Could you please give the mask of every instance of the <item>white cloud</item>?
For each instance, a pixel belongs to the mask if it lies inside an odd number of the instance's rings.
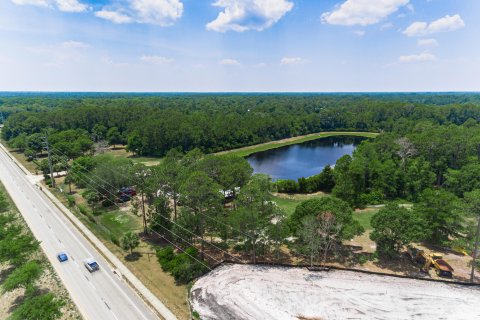
[[[222,65],[239,66],[240,64],[237,60],[233,59],[224,59],[219,61],[219,63]]]
[[[66,49],[83,49],[88,48],[91,46],[87,44],[82,42],[70,40],[62,43],[62,47]]]
[[[131,7],[136,11],[137,17],[137,22],[154,24],[162,26],[167,26],[171,25],[182,16],[183,12],[183,3],[178,0],[133,0]]]
[[[389,29],[395,26],[392,24],[394,23],[388,22],[384,24],[380,27],[380,29],[381,31]]]
[[[367,33],[363,30],[356,30],[355,29],[354,34],[361,37],[365,35]]]
[[[55,2],[59,10],[65,12],[81,12],[86,11],[88,7],[85,4],[81,3],[77,0],[55,0]]]
[[[309,61],[299,57],[285,57],[281,59],[280,64],[281,65],[289,65],[302,64],[307,62]]]
[[[436,33],[454,31],[464,27],[466,25],[460,16],[457,14],[452,16],[448,15],[444,17],[434,21],[430,23],[424,22],[414,22],[402,32],[404,34],[410,37],[415,36],[423,36]]]
[[[126,23],[130,23],[134,21],[132,18],[126,15],[116,11],[102,10],[95,12],[95,16],[96,16],[103,19],[108,20],[114,23],[119,24]]]
[[[82,3],[77,0],[12,0],[13,3],[19,5],[28,5],[48,7],[53,7],[54,3],[60,11],[67,12],[82,12],[87,10],[88,6]]]
[[[27,5],[42,6],[46,7],[49,5],[49,1],[47,0],[12,0],[13,3],[19,5]]]
[[[403,63],[422,62],[433,61],[437,59],[436,56],[430,53],[429,53],[423,52],[425,53],[409,55],[400,56],[398,60],[398,62]]]
[[[165,65],[169,64],[173,62],[173,59],[168,58],[161,56],[149,55],[151,56],[145,55],[140,58],[140,59],[145,62],[157,65]]]
[[[397,11],[399,8],[408,4],[410,0],[348,0],[332,11],[323,13],[321,17],[323,23],[348,26],[357,25],[365,26],[377,23],[391,14]]]
[[[277,22],[288,12],[293,8],[294,3],[286,0],[218,0],[212,4],[217,7],[224,8],[224,10],[218,14],[217,18],[206,25],[206,29],[219,32],[234,31],[241,32],[251,30],[261,31],[270,27]]]
[[[419,39],[417,42],[418,46],[425,47],[434,47],[438,46],[438,43],[436,39],[430,38],[428,39]]]
[[[94,13],[96,16],[113,22],[118,24],[125,23],[134,23],[132,22],[152,24],[163,26],[169,26],[174,24],[183,15],[183,3],[179,0],[131,0],[128,5],[112,8],[114,7],[105,7],[101,10]]]

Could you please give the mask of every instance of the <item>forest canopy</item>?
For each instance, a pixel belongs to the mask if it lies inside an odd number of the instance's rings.
[[[146,94],[60,94],[28,94],[0,97],[0,112],[6,120],[2,135],[5,140],[9,141],[20,136],[19,142],[24,144],[26,137],[40,133],[49,127],[57,132],[61,131],[83,129],[96,141],[104,140],[112,144],[126,144],[130,151],[140,155],[163,156],[172,148],[179,148],[185,152],[198,148],[206,154],[321,131],[354,131],[395,132],[399,134],[411,132],[420,125],[461,125],[469,121],[472,125],[478,123],[480,116],[480,95],[474,94],[278,94],[166,94],[162,95]]]

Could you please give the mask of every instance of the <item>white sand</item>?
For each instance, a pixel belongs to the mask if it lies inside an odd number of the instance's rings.
[[[345,271],[311,272],[305,269],[291,268],[236,265],[224,265],[198,280],[193,287],[191,302],[194,310],[198,312],[203,320],[216,319],[220,320],[239,319],[286,320],[303,318],[315,320],[338,319],[420,319],[424,320],[453,319],[480,319],[480,288],[382,276]]]

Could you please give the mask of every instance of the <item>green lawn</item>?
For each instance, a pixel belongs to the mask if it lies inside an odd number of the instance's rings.
[[[365,230],[371,230],[372,228],[370,223],[373,216],[379,209],[368,208],[359,212],[353,212],[353,218],[359,222],[363,226]],[[274,195],[273,199],[277,204],[281,208],[286,212],[288,216],[292,215],[296,208],[303,200],[298,200],[281,198]]]
[[[373,216],[378,210],[373,209],[370,209],[359,212],[354,212],[352,217],[356,220],[363,226],[365,230],[371,230],[372,228],[370,223]]]
[[[304,142],[333,136],[355,136],[371,138],[375,138],[379,133],[367,132],[323,132],[321,133],[317,133],[301,136],[286,139],[275,141],[265,143],[252,146],[245,147],[217,153],[218,154],[233,154],[237,156],[245,157],[251,154],[272,149],[278,148],[289,145],[296,144]]]
[[[273,197],[273,201],[275,201],[279,207],[283,209],[287,214],[287,216],[290,216],[295,210],[296,206],[302,202],[301,200],[296,200],[286,199],[278,197]]]
[[[131,214],[124,213],[117,210],[101,214],[99,218],[102,225],[106,228],[114,235],[118,238],[122,237],[125,232],[139,230],[141,227],[140,218],[132,216]]]

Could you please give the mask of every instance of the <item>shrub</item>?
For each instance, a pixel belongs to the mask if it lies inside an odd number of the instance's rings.
[[[87,215],[89,214],[89,210],[88,209],[85,205],[80,204],[76,207],[79,209],[80,213],[84,214],[82,215]]]
[[[118,238],[114,235],[112,234],[110,237],[111,242],[117,246],[121,247],[120,246],[120,242]]]
[[[76,203],[75,201],[75,197],[71,195],[67,195],[66,198],[68,202],[68,206],[71,207],[73,207]]]
[[[62,300],[57,298],[51,293],[46,293],[26,300],[17,308],[13,311],[9,319],[14,320],[37,319],[56,319],[62,316],[61,308],[66,303]]]
[[[175,254],[172,246],[168,246],[157,251],[157,258],[163,270],[171,273],[172,275],[178,283],[186,283],[203,274],[208,271],[208,268],[198,260],[198,251],[192,247],[186,249],[183,253]]]
[[[174,251],[172,246],[167,246],[157,251],[157,258],[162,268],[162,270],[167,271],[167,272],[171,270],[170,266],[170,262],[174,259],[175,256]]]
[[[102,207],[106,208],[109,207],[113,206],[114,204],[114,202],[113,201],[109,199],[106,199],[102,201]]]
[[[367,194],[362,194],[360,197],[360,202],[365,205],[375,205],[382,204],[384,201],[384,196],[380,191],[376,190],[374,190]]]
[[[92,223],[96,224],[97,222],[95,218],[93,218],[95,217],[89,214],[88,217],[88,218]]]

